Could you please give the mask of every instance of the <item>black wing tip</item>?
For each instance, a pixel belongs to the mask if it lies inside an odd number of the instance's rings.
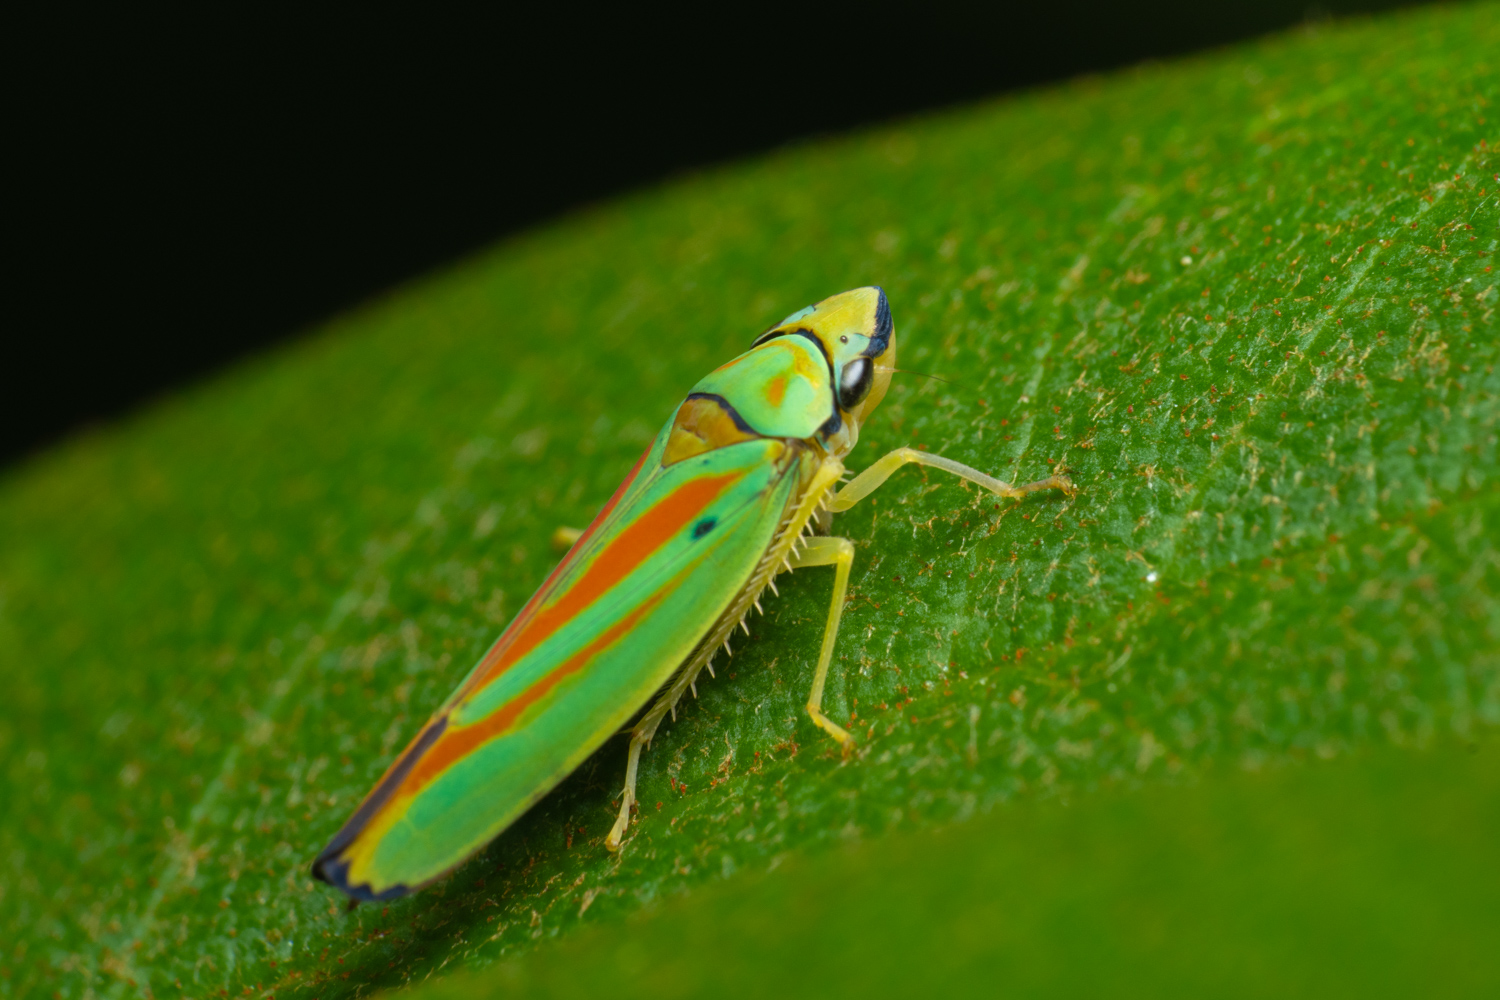
[[[313,877],[342,891],[352,899],[360,901],[379,901],[397,898],[410,894],[416,887],[401,883],[379,893],[373,892],[369,885],[351,885],[348,878],[348,862],[342,857],[343,853],[359,836],[372,816],[379,810],[421,756],[446,729],[448,718],[444,715],[428,723],[415,741],[407,749],[313,862],[309,871]]]
[[[400,883],[380,892],[374,892],[369,884],[351,884],[348,877],[349,863],[338,855],[338,849],[332,845],[314,860],[309,870],[313,877],[339,890],[355,902],[382,902],[402,897],[412,893],[412,887]]]

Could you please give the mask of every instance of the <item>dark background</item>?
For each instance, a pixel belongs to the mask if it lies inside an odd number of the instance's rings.
[[[83,426],[110,418],[423,272],[561,212],[671,175],[805,138],[1020,88],[1198,50],[1330,16],[1402,6],[1401,0],[1196,0],[1055,0],[1047,3],[928,3],[853,11],[810,5],[708,5],[669,13],[498,3],[482,17],[444,14],[427,5],[400,12],[248,9],[48,9],[41,20],[6,27],[8,183],[4,226],[11,248],[0,362],[0,468]]]

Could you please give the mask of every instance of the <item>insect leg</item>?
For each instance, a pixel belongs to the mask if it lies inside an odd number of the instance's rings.
[[[583,534],[583,530],[567,526],[558,526],[550,537],[550,545],[555,552],[565,552],[573,546]]]
[[[792,568],[832,565],[836,568],[832,599],[812,688],[806,708],[814,722],[837,740],[846,756],[853,750],[855,742],[852,736],[823,713],[821,705],[827,675],[838,631],[854,554],[854,546],[847,538],[817,536],[807,539],[799,553],[790,558]]]
[[[606,839],[606,847],[613,852],[619,850],[630,821],[633,806],[636,800],[635,794],[639,759],[643,747],[650,738],[650,734],[636,730],[632,734],[628,752],[627,771],[620,812]]]
[[[1060,471],[1044,479],[1018,486],[1011,485],[965,465],[943,457],[903,446],[885,455],[856,476],[829,500],[829,510],[837,512],[846,510],[878,488],[892,473],[905,464],[914,463],[944,470],[976,484],[1002,497],[1019,499],[1031,493],[1054,489],[1059,489],[1070,495],[1075,491],[1070,479]]]
[[[709,650],[691,664],[662,692],[649,710],[643,715],[632,729],[628,752],[626,780],[622,795],[621,809],[616,821],[606,839],[606,847],[614,853],[620,849],[629,826],[635,801],[639,759],[643,748],[650,743],[662,721],[673,708],[702,666],[706,664],[713,650]]]

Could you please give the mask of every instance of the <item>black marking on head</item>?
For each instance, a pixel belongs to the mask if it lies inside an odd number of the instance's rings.
[[[430,724],[322,851],[310,867],[313,876],[341,890],[353,898],[368,901],[396,898],[412,891],[407,885],[396,885],[379,894],[373,893],[368,885],[355,886],[348,882],[348,861],[341,857],[342,853],[358,836],[372,817],[390,797],[422,756],[441,737],[447,726],[448,718],[445,714]]]
[[[752,349],[778,337],[790,335],[797,330],[787,329],[779,325],[768,329],[756,338],[751,345]],[[814,308],[812,305],[806,308],[810,310]]]
[[[695,525],[692,534],[694,540],[701,539],[714,529],[717,524],[717,518],[710,516],[702,519]]]
[[[803,328],[787,331],[788,335],[802,336],[814,344],[825,361],[832,382],[834,376],[833,363],[826,346],[823,342],[813,331]]]
[[[786,335],[787,331],[773,328],[758,336],[752,343],[751,348],[753,349],[762,345],[770,340],[780,336]]]
[[[842,428],[842,418],[839,411],[836,407],[829,419],[819,428],[818,433],[826,439],[838,433]]]
[[[870,343],[862,353],[866,357],[874,358],[884,354],[888,347],[893,331],[893,322],[887,298],[883,290],[879,286],[875,286],[878,296],[873,330]]]
[[[760,432],[747,423],[732,405],[723,397],[717,394],[696,392],[688,394],[684,402],[695,399],[705,399],[715,401],[732,420],[737,428],[745,433],[758,436],[763,436]]]

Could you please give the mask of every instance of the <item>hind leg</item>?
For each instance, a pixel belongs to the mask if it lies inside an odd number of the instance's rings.
[[[636,792],[639,760],[642,750],[649,744],[665,716],[669,713],[675,714],[674,707],[685,691],[692,688],[692,683],[699,670],[706,665],[709,657],[704,653],[701,660],[695,661],[662,691],[650,709],[631,730],[631,738],[628,750],[626,776],[619,815],[606,839],[606,847],[614,853],[620,850],[630,823],[633,807],[637,801]]]
[[[805,540],[799,552],[788,559],[792,568],[832,565],[835,569],[833,592],[818,662],[806,708],[813,722],[838,741],[846,757],[854,749],[855,741],[849,733],[826,716],[821,707],[827,675],[839,628],[854,552],[853,543],[846,538],[817,536]]]
[[[606,847],[613,852],[619,851],[629,824],[633,807],[636,801],[636,786],[639,760],[642,749],[656,728],[653,724],[650,733],[643,733],[638,726],[633,732],[628,751],[626,776],[620,812],[606,839]]]

